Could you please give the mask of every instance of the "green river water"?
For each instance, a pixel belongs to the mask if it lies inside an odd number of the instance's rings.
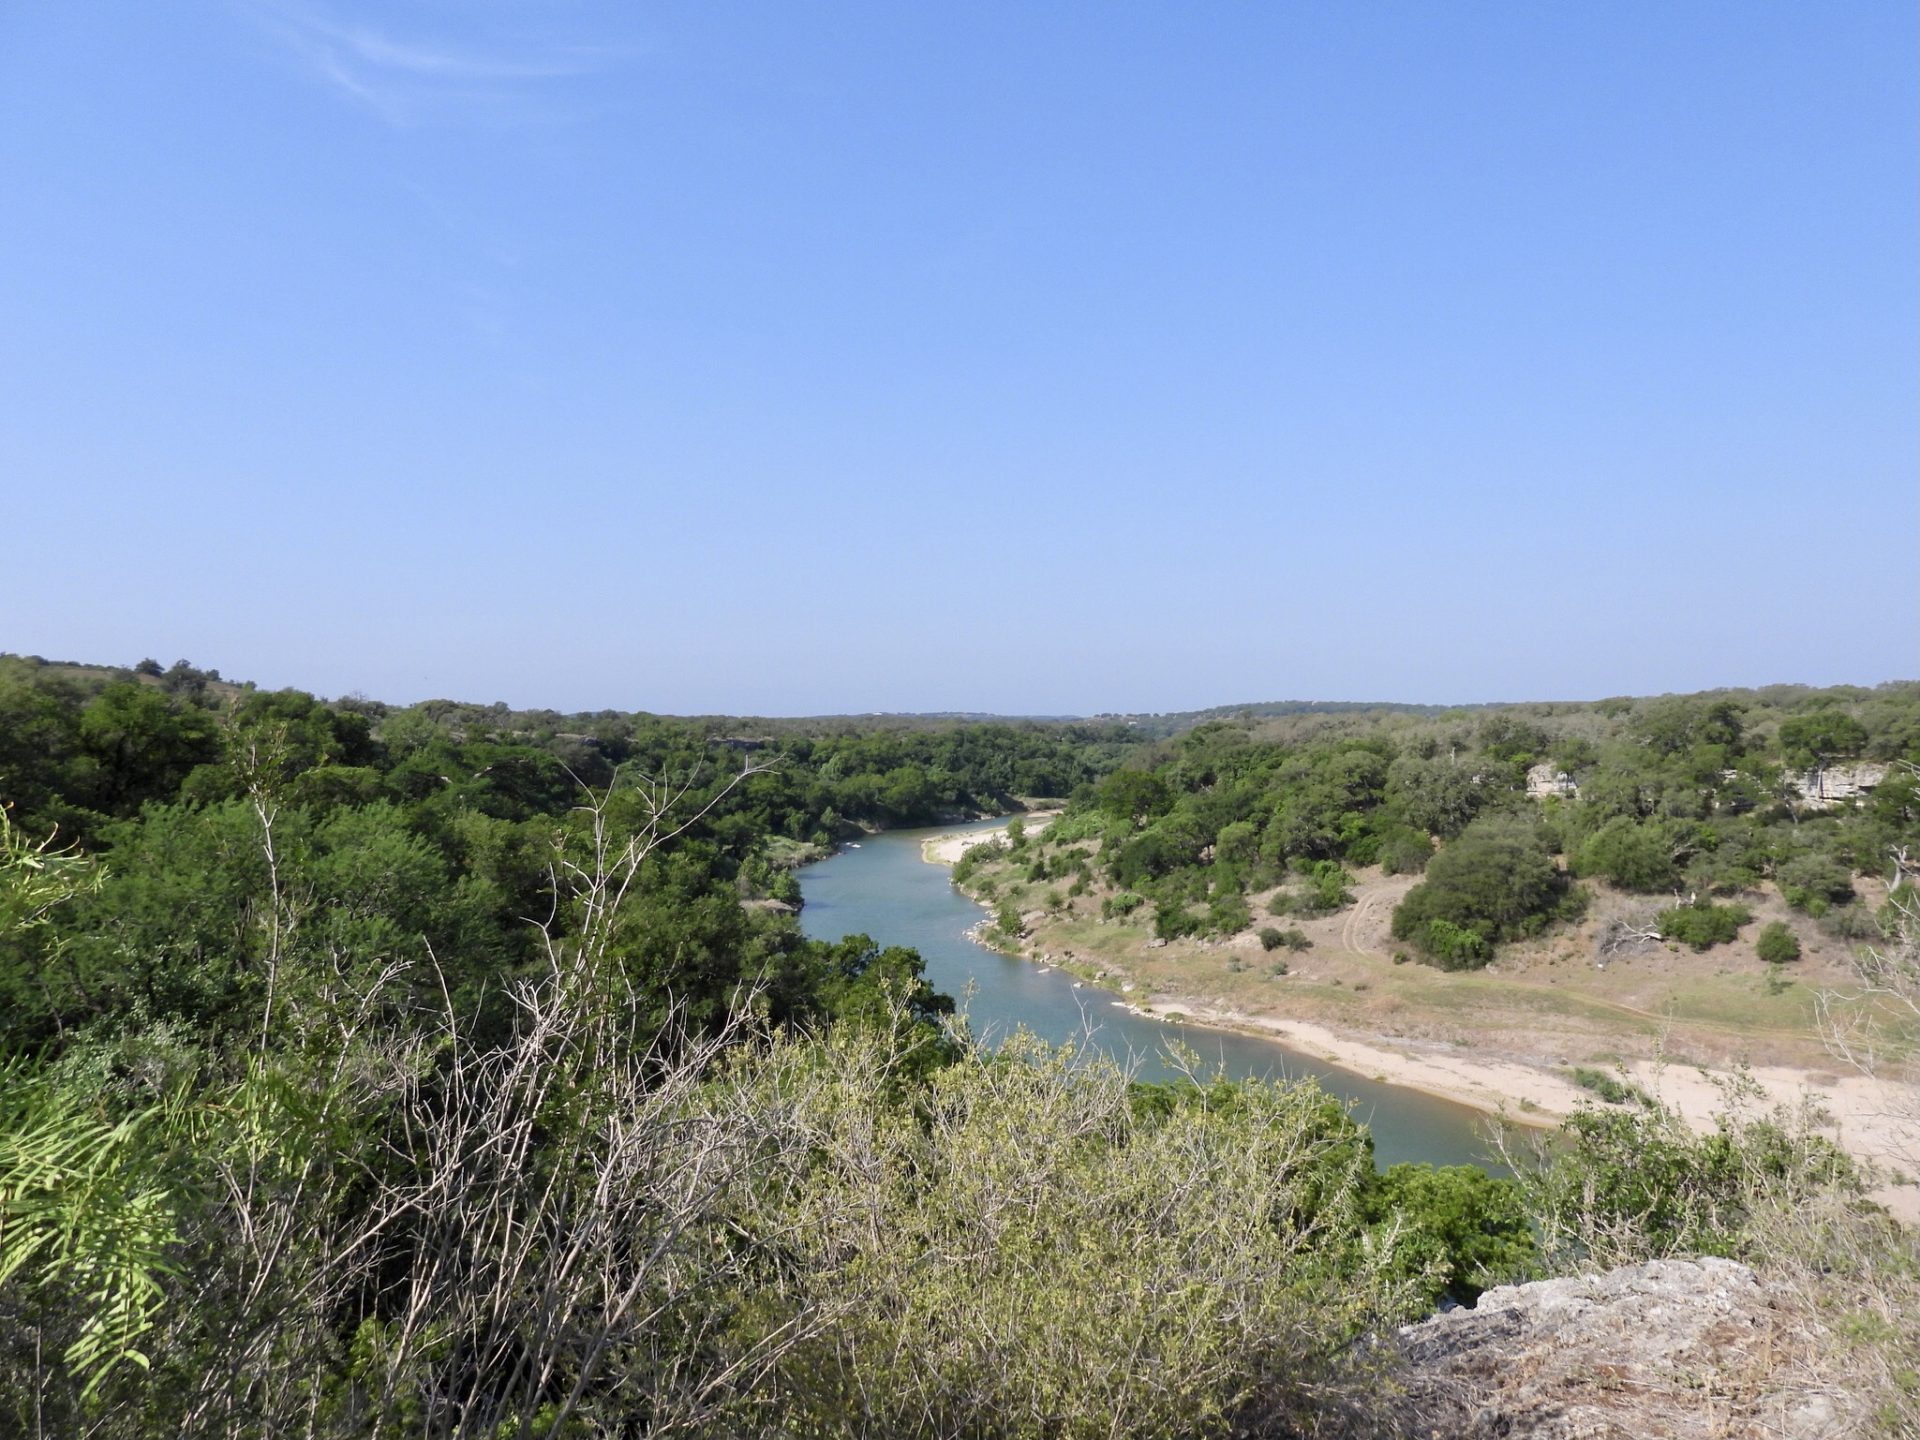
[[[862,932],[880,944],[908,946],[922,954],[930,983],[957,998],[973,988],[967,1011],[975,1031],[991,1037],[1021,1026],[1054,1043],[1094,1030],[1095,1043],[1115,1054],[1141,1056],[1143,1078],[1164,1078],[1166,1046],[1175,1041],[1197,1052],[1206,1068],[1219,1067],[1230,1077],[1311,1077],[1348,1102],[1372,1131],[1379,1165],[1410,1161],[1440,1164],[1487,1163],[1483,1115],[1414,1091],[1384,1085],[1289,1050],[1275,1042],[1199,1027],[1164,1023],[1133,1014],[1109,991],[1075,983],[1074,976],[990,951],[964,934],[986,913],[952,886],[948,869],[922,860],[922,842],[930,836],[966,828],[990,828],[1004,822],[989,819],[968,827],[896,831],[875,835],[799,872],[805,903],[800,922],[808,936],[829,939]]]

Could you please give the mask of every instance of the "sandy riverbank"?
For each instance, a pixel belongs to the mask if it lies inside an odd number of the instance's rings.
[[[977,845],[1006,837],[1007,827],[1003,825],[992,829],[979,831],[957,832],[931,837],[922,843],[922,858],[929,863],[949,865],[956,863],[967,850]],[[1039,834],[1057,815],[1059,811],[1037,811],[1020,816],[1029,834]]]
[[[1245,1013],[1199,1000],[1164,997],[1133,1006],[1139,1013],[1272,1038],[1290,1049],[1382,1083],[1407,1088],[1504,1117],[1517,1125],[1552,1126],[1595,1096],[1564,1073],[1515,1058],[1472,1052],[1457,1045],[1352,1033],[1310,1021]],[[1666,1103],[1694,1127],[1709,1131],[1728,1106],[1731,1090],[1743,1079],[1758,1089],[1751,1102],[1761,1109],[1811,1102],[1830,1119],[1825,1132],[1852,1155],[1904,1177],[1920,1168],[1920,1091],[1863,1076],[1769,1065],[1735,1073],[1642,1059],[1625,1063],[1620,1077]],[[923,843],[924,860],[950,866],[973,846],[1005,834],[1004,828],[932,837]],[[1896,1182],[1875,1191],[1875,1198],[1904,1220],[1920,1223],[1920,1185]],[[1052,815],[1026,817],[1030,831],[1039,829]]]
[[[1137,1006],[1138,1011],[1168,1019],[1268,1036],[1301,1053],[1388,1085],[1401,1086],[1492,1113],[1524,1126],[1551,1126],[1595,1096],[1563,1075],[1514,1060],[1464,1055],[1450,1047],[1412,1045],[1383,1037],[1358,1037],[1314,1023],[1235,1013],[1192,1002],[1164,1001]],[[1698,1130],[1709,1131],[1728,1108],[1732,1090],[1747,1081],[1758,1091],[1748,1101],[1751,1112],[1810,1102],[1829,1118],[1823,1132],[1856,1157],[1905,1174],[1920,1160],[1920,1109],[1914,1089],[1858,1075],[1839,1075],[1780,1067],[1755,1068],[1735,1074],[1643,1060],[1625,1065],[1623,1078],[1668,1105]],[[1920,1186],[1895,1182],[1875,1191],[1875,1198],[1905,1221],[1920,1222]]]

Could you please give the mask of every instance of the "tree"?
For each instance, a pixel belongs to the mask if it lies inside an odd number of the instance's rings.
[[[1100,784],[1095,801],[1101,809],[1112,816],[1129,820],[1136,825],[1148,818],[1163,814],[1173,806],[1173,795],[1166,782],[1158,775],[1146,770],[1129,769],[1117,771]]]
[[[1525,817],[1503,816],[1480,819],[1432,858],[1422,884],[1415,886],[1393,913],[1393,937],[1410,941],[1438,958],[1454,958],[1464,964],[1484,963],[1494,944],[1536,933],[1555,920],[1579,912],[1580,897],[1554,863],[1547,839],[1536,823]]]
[[[1832,758],[1858,754],[1865,744],[1867,737],[1864,727],[1850,715],[1837,709],[1823,709],[1807,714],[1794,716],[1782,722],[1779,732],[1780,745],[1789,764],[1803,769],[1823,766]]]
[[[131,815],[147,800],[169,800],[193,768],[220,759],[222,748],[218,723],[210,713],[190,703],[175,702],[153,688],[129,682],[108,686],[80,712],[79,740],[97,767],[90,798],[95,807],[109,814]]]
[[[1389,1168],[1368,1188],[1364,1215],[1372,1226],[1404,1225],[1410,1233],[1402,1242],[1411,1253],[1432,1262],[1436,1283],[1429,1299],[1437,1303],[1443,1295],[1470,1306],[1486,1288],[1529,1278],[1539,1256],[1520,1188],[1511,1180],[1497,1178],[1474,1166],[1435,1167],[1402,1163]]]
[[[1459,835],[1476,814],[1485,798],[1482,788],[1474,783],[1470,770],[1444,760],[1423,760],[1405,755],[1391,763],[1387,776],[1389,802],[1406,822],[1428,834],[1447,839]]]
[[[1681,861],[1691,852],[1691,844],[1682,837],[1685,822],[1638,821],[1625,816],[1616,816],[1587,838],[1578,848],[1573,865],[1577,874],[1602,876],[1625,889],[1643,892],[1668,891],[1678,882]]]

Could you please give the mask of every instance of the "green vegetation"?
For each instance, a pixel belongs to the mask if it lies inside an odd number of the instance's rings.
[[[1744,906],[1715,904],[1704,896],[1689,904],[1662,911],[1656,919],[1663,938],[1689,945],[1702,952],[1716,945],[1732,942],[1751,918],[1751,912]]]
[[[1570,1072],[1570,1076],[1576,1084],[1597,1094],[1601,1099],[1614,1104],[1649,1104],[1649,1097],[1640,1088],[1601,1071],[1586,1067],[1574,1067]]]
[[[1393,938],[1411,942],[1444,969],[1472,968],[1487,961],[1495,944],[1535,934],[1550,924],[1578,913],[1582,898],[1553,861],[1550,838],[1541,827],[1520,816],[1490,816],[1474,821],[1428,865],[1424,881],[1413,889],[1393,914]]]
[[[1763,928],[1756,942],[1756,953],[1761,960],[1771,964],[1782,964],[1796,961],[1801,958],[1802,950],[1799,940],[1785,923],[1776,921],[1770,923]]]
[[[1911,689],[1449,712],[1290,707],[1138,744],[1138,727],[903,720],[771,722],[342,702],[254,690],[188,665],[89,671],[0,658],[0,1432],[122,1440],[243,1434],[463,1436],[1296,1434],[1382,1415],[1391,1328],[1440,1301],[1556,1266],[1681,1249],[1759,1255],[1784,1196],[1856,1248],[1815,1257],[1839,1275],[1895,1274],[1912,1256],[1861,1217],[1852,1167],[1784,1124],[1691,1138],[1654,1107],[1585,1116],[1508,1181],[1471,1169],[1375,1168],[1367,1132],[1312,1084],[1137,1084],[1112,1062],[1018,1037],[991,1054],[977,1045],[909,950],[802,936],[792,866],[856,829],[1003,807],[1016,795],[1071,794],[1056,824],[969,851],[958,873],[991,886],[1008,935],[1033,906],[1171,936],[1244,931],[1256,915],[1338,915],[1366,864],[1418,875],[1394,931],[1436,963],[1470,965],[1575,913],[1582,890],[1555,857],[1626,887],[1672,872],[1719,895],[1783,872],[1833,919],[1862,908],[1839,889],[1915,827],[1915,790],[1898,775],[1862,805],[1814,814],[1779,790],[1785,745],[1899,758],[1920,739]],[[1524,794],[1525,767],[1546,754],[1578,772],[1581,799],[1538,805]],[[1306,949],[1305,930],[1264,926],[1267,953]],[[1736,907],[1702,899],[1682,922],[1719,926]]]
[[[1312,920],[1350,906],[1357,867],[1422,877],[1392,915],[1392,933],[1410,954],[1448,970],[1484,967],[1504,944],[1540,935],[1579,917],[1597,886],[1645,894],[1707,897],[1707,909],[1675,919],[1674,937],[1689,943],[1723,933],[1740,895],[1772,882],[1791,903],[1849,938],[1871,938],[1871,919],[1857,903],[1856,875],[1881,871],[1890,852],[1920,835],[1920,686],[1901,684],[1870,690],[1797,688],[1474,710],[1281,706],[1183,718],[1097,783],[1076,790],[1065,813],[1008,873],[995,850],[977,851],[955,875],[963,885],[990,871],[1002,887],[1073,875],[1074,886],[1057,913],[1071,915],[1080,896],[1107,921],[1127,921],[1144,908],[1159,940],[1223,936],[1255,927],[1257,915]],[[1887,772],[1860,802],[1817,806],[1800,791],[1808,760],[1873,762]],[[1528,769],[1547,766],[1544,798],[1528,793]]]
[[[975,1047],[910,951],[800,935],[791,865],[848,828],[1098,783],[1121,751],[1099,728],[965,725],[778,731],[742,744],[739,725],[610,715],[555,720],[473,707],[344,705],[236,686],[188,666],[88,673],[0,664],[0,787],[0,1372],[0,1430],[130,1437],[295,1432],[324,1435],[691,1434],[1207,1434],[1307,1420],[1332,1397],[1363,1406],[1374,1384],[1355,1342],[1518,1258],[1483,1237],[1514,1209],[1505,1183],[1377,1176],[1367,1134],[1312,1085],[1137,1087],[1109,1064],[1019,1040],[992,1056]],[[1016,826],[992,852],[1043,884],[1090,878],[1083,856],[1042,850]],[[1308,893],[1339,884],[1337,867],[1301,871]]]

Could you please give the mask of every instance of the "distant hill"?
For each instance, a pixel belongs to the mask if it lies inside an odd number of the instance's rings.
[[[1453,711],[1480,708],[1394,702],[1305,700],[1287,700],[1224,705],[1189,711],[1149,713],[1114,713],[1088,717],[1097,722],[1125,725],[1150,738],[1169,737],[1211,722],[1252,724],[1258,721],[1304,715],[1353,716],[1377,716],[1396,715],[1427,718]]]

